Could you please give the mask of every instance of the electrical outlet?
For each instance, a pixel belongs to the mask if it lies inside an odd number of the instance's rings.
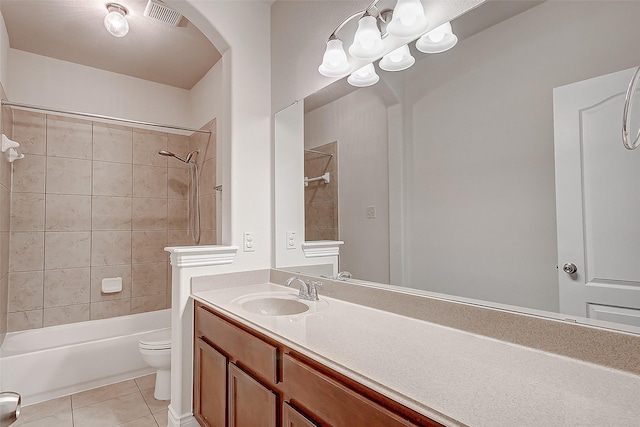
[[[254,233],[252,232],[245,232],[244,235],[244,242],[243,246],[244,248],[244,252],[254,252],[255,250]]]
[[[296,233],[295,231],[291,231],[286,233],[286,248],[289,249],[295,249],[297,245],[296,237]]]
[[[366,219],[375,219],[376,217],[376,210],[375,206],[367,206],[366,209]]]

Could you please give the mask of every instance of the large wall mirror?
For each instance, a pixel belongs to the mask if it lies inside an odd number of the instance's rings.
[[[640,203],[640,153],[624,150],[620,136],[624,96],[634,68],[640,64],[640,52],[636,47],[640,32],[635,20],[640,12],[640,3],[620,1],[536,2],[489,1],[451,22],[460,40],[455,48],[442,54],[426,55],[413,51],[417,63],[410,69],[394,73],[377,70],[381,80],[374,86],[355,90],[342,79],[304,100],[304,176],[311,179],[330,172],[331,182],[310,181],[297,209],[304,210],[306,239],[338,239],[345,242],[340,250],[339,269],[349,271],[354,279],[392,284],[500,306],[522,307],[526,312],[543,311],[625,330],[640,331],[640,228],[634,217]],[[576,273],[564,273],[564,264],[575,264]]]

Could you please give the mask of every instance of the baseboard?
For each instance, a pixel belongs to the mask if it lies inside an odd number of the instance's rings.
[[[176,415],[173,409],[170,404],[168,411],[168,427],[200,427],[194,416],[190,413],[188,414],[184,414],[181,416]]]

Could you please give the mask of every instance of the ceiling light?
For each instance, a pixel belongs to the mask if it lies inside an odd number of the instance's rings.
[[[104,20],[105,27],[109,33],[116,37],[122,37],[126,36],[129,30],[129,25],[126,16],[128,14],[128,10],[124,6],[114,3],[108,3],[106,6],[108,13]]]
[[[376,19],[367,11],[359,21],[357,30],[355,34],[353,43],[349,48],[349,53],[355,58],[363,60],[376,60],[384,51],[384,47],[379,29],[378,28]]]
[[[321,74],[327,77],[341,77],[348,73],[351,68],[344,50],[342,41],[341,41],[334,36],[328,40],[326,50],[323,57],[323,61],[318,69]]]
[[[373,64],[371,63],[361,68],[350,75],[347,80],[349,84],[353,86],[360,87],[365,87],[373,85],[379,81],[379,77],[376,72]]]
[[[430,31],[421,37],[416,43],[416,48],[423,53],[440,53],[448,50],[452,48],[456,45],[458,40],[456,35],[453,32],[450,22],[447,22]]]
[[[424,13],[424,9],[420,0],[398,0],[395,8],[393,14],[391,21],[387,27],[388,33],[397,37],[410,38],[419,36],[426,30],[428,23]]]
[[[415,62],[415,58],[411,54],[408,45],[404,45],[399,48],[389,53],[383,57],[379,64],[380,68],[386,71],[401,71],[406,69],[412,66]]]

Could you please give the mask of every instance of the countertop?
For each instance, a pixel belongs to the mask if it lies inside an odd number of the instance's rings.
[[[193,298],[319,362],[409,407],[446,425],[493,426],[635,426],[640,424],[640,376],[501,341],[416,319],[323,296],[309,312],[290,316],[266,316],[245,311],[234,301],[247,294],[275,292],[296,295],[297,290],[269,283],[192,293]]]

